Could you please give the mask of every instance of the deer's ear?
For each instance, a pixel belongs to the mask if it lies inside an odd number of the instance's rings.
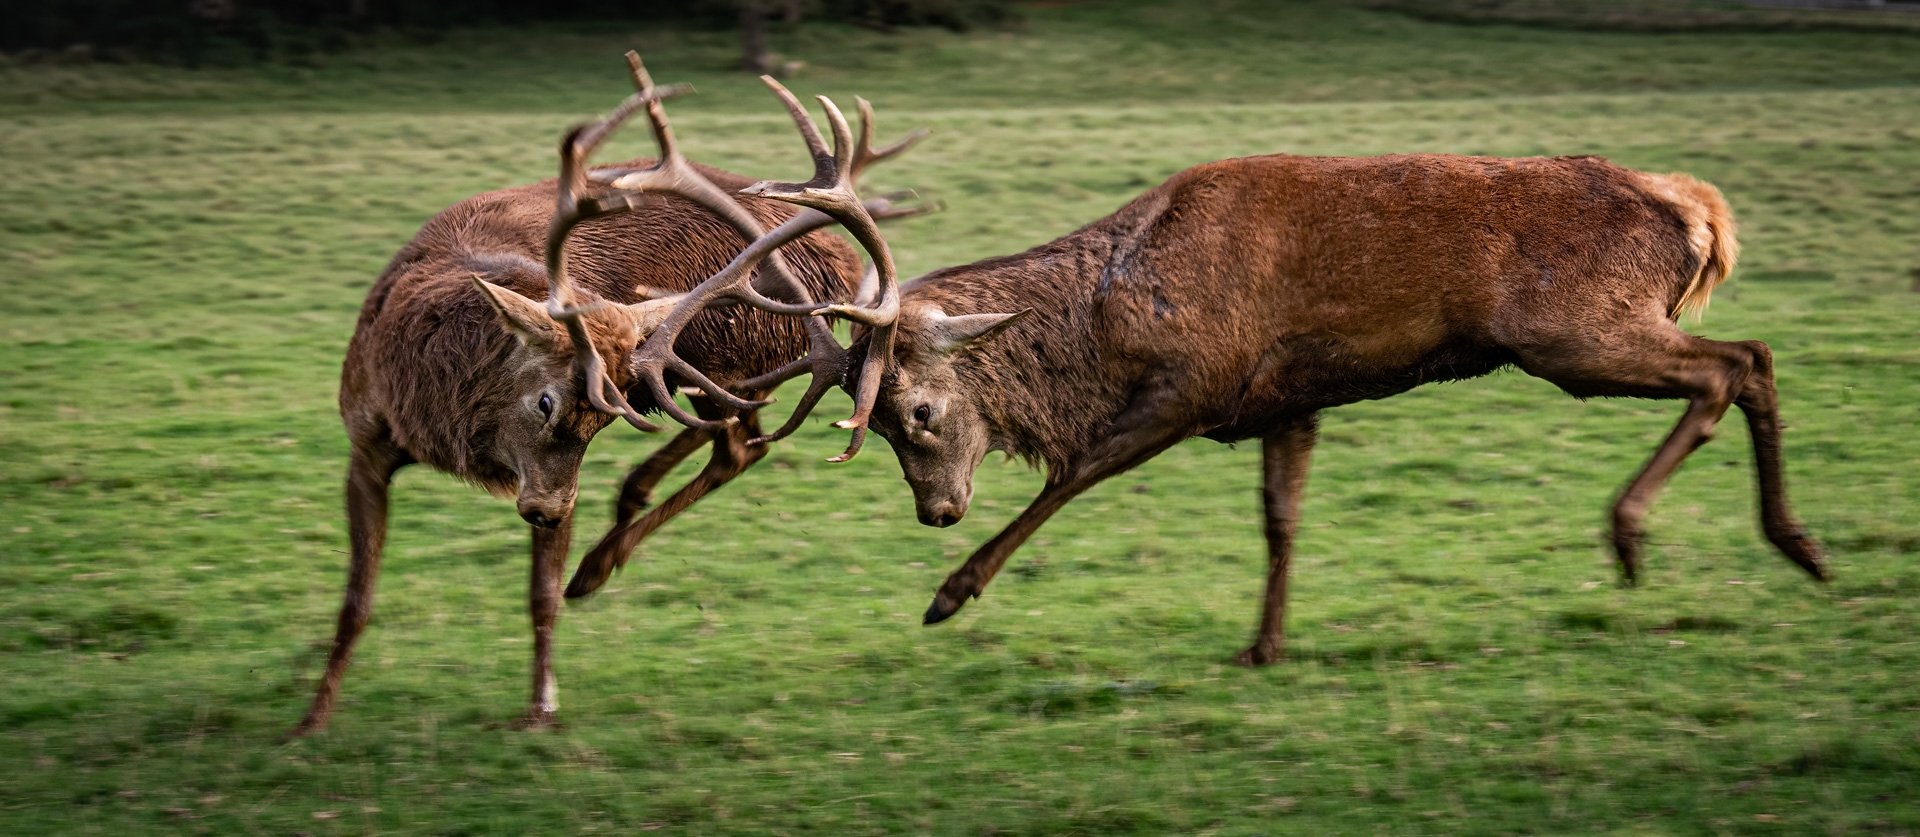
[[[950,354],[974,343],[994,336],[1030,313],[1032,309],[1025,309],[1015,313],[989,313],[948,316],[938,312],[931,312],[928,328],[933,351],[942,354]]]
[[[555,323],[546,312],[545,306],[508,288],[489,283],[476,274],[472,277],[475,285],[490,302],[496,313],[502,326],[524,345],[541,349],[552,349],[556,344]]]

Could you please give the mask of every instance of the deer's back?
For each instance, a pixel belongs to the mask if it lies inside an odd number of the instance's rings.
[[[1162,186],[1164,207],[1117,249],[1093,303],[1109,356],[1152,358],[1159,371],[1183,376],[1210,433],[1231,438],[1258,432],[1275,415],[1394,394],[1424,382],[1475,376],[1512,361],[1511,347],[1599,318],[1669,312],[1701,263],[1684,214],[1661,176],[1632,172],[1597,158],[1485,158],[1442,155],[1404,155],[1371,158],[1257,157],[1216,162],[1184,171]]]
[[[545,299],[544,246],[556,194],[554,180],[484,193],[455,204],[428,221],[383,272],[363,307],[359,329],[364,334],[384,320],[414,320],[391,305],[443,305],[472,294],[469,277],[475,273],[536,299]],[[589,220],[575,229],[568,241],[569,268],[577,284],[608,300],[637,302],[636,286],[685,291],[724,267],[745,245],[729,224],[689,202],[672,196],[644,195],[635,211]],[[719,381],[767,373],[807,349],[802,320],[739,307],[701,312],[677,343],[682,356]],[[816,298],[838,297],[859,277],[860,262],[851,244],[822,230],[781,248],[783,259]],[[768,229],[793,215],[795,208],[775,201],[741,197],[742,204]],[[707,178],[731,193],[751,183],[747,178],[708,167],[698,167]],[[486,311],[484,303],[475,296],[473,311]],[[491,342],[502,335],[488,333],[484,339]],[[629,167],[649,162],[642,160],[619,165]]]

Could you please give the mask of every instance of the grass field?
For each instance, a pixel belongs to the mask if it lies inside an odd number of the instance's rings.
[[[332,56],[325,67],[208,72],[90,67],[0,67],[0,247],[8,315],[0,327],[0,832],[865,833],[1914,833],[1920,824],[1920,175],[1920,38],[1897,34],[1610,34],[1432,23],[1346,5],[1144,2],[1036,6],[1012,32],[880,34],[818,25],[785,35],[800,92],[873,98],[887,133],[928,124],[937,136],[875,179],[936,192],[951,208],[891,231],[906,273],[1026,248],[1095,218],[1185,165],[1248,153],[1601,153],[1634,168],[1688,171],[1719,184],[1742,219],[1745,259],[1696,331],[1771,342],[1778,360],[1791,484],[1802,520],[1831,548],[1837,581],[1821,588],[1772,552],[1757,533],[1747,438],[1736,414],[1672,482],[1650,520],[1649,574],[1639,590],[1619,590],[1600,533],[1610,499],[1681,413],[1676,402],[1578,402],[1514,372],[1329,413],[1306,502],[1290,622],[1292,660],[1258,671],[1226,664],[1251,634],[1263,570],[1256,452],[1193,441],[1082,498],[1048,524],[985,595],[949,624],[923,630],[918,618],[940,579],[1037,491],[1039,475],[990,460],[968,521],[947,531],[920,527],[884,442],[846,466],[821,463],[842,444],[834,404],[758,469],[668,527],[600,597],[563,613],[557,645],[564,730],[512,732],[527,684],[526,533],[509,504],[420,469],[402,473],[378,605],[328,734],[283,746],[323,661],[346,559],[339,491],[347,448],[333,407],[337,368],[365,289],[422,220],[463,195],[550,175],[558,132],[624,95],[619,52],[637,45],[661,80],[693,80],[701,92],[671,109],[696,159],[767,177],[802,176],[805,154],[769,97],[725,68],[728,35],[600,27],[472,34]],[[614,426],[589,452],[576,542],[598,535],[620,475],[661,441]],[[611,153],[644,153],[639,133]]]

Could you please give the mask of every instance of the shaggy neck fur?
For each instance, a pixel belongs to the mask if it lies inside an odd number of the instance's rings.
[[[342,392],[343,410],[352,411],[364,404],[409,405],[379,416],[395,443],[416,460],[455,475],[496,494],[514,492],[518,480],[507,464],[492,456],[500,416],[521,408],[514,381],[501,370],[515,368],[524,352],[543,356],[539,360],[563,369],[570,365],[571,347],[563,330],[553,334],[561,349],[552,353],[523,347],[499,323],[489,304],[467,284],[442,282],[396,282],[380,314],[383,328],[362,331],[377,339],[358,338],[350,351],[377,351],[377,361],[360,368],[380,371],[366,380],[346,382]],[[420,266],[434,273],[474,274],[537,300],[546,297],[542,266],[518,257],[459,253],[453,258],[458,264]],[[634,341],[615,331],[615,324],[589,314],[586,324],[618,384],[624,385],[625,359]],[[566,412],[562,430],[588,439],[607,422],[605,417],[584,409]],[[578,381],[570,381],[569,404],[580,398]],[[370,400],[356,397],[367,388],[378,389],[380,397]]]
[[[933,272],[904,286],[903,299],[916,304],[930,304],[946,314],[1010,313],[1031,309],[1031,313],[1004,332],[964,348],[953,364],[964,392],[973,393],[992,440],[992,447],[1057,473],[1108,429],[1129,398],[1128,376],[1105,373],[1126,359],[1102,358],[1100,336],[1095,333],[1098,295],[1115,270],[1123,270],[1144,226],[1166,206],[1163,190],[1153,190],[1130,203],[1117,213],[1052,242],[1022,253]]]

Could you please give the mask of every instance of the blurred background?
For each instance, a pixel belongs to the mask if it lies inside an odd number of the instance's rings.
[[[1920,175],[1920,16],[1913,3],[1476,0],[824,0],[784,2],[45,2],[14,3],[0,32],[0,290],[0,737],[0,832],[1356,833],[1361,832],[1909,833],[1920,829],[1920,564]],[[526,700],[526,531],[510,504],[420,468],[397,479],[384,577],[331,731],[283,746],[323,663],[346,563],[337,374],[360,305],[379,270],[427,217],[468,195],[552,176],[556,138],[627,95],[624,50],[639,49],[658,81],[696,85],[668,108],[690,157],[756,178],[804,178],[805,150],[753,71],[775,71],[798,93],[873,100],[883,138],[926,125],[934,137],[870,179],[940,197],[947,211],[888,228],[905,275],[1029,248],[1098,218],[1185,166],[1245,154],[1602,154],[1635,169],[1690,172],[1721,187],[1741,221],[1745,256],[1695,332],[1773,345],[1786,421],[1788,474],[1802,520],[1831,549],[1837,581],[1819,588],[1771,551],[1756,530],[1749,443],[1737,416],[1674,478],[1651,516],[1648,570],[1638,590],[1619,590],[1601,534],[1610,500],[1680,415],[1677,402],[1577,401],[1513,372],[1329,412],[1306,495],[1289,618],[1290,661],[1254,672],[1227,664],[1251,632],[1265,568],[1255,452],[1194,440],[1082,497],[1042,528],[982,599],[936,629],[918,620],[939,580],[1026,504],[1041,478],[1016,462],[983,465],[969,518],[951,529],[920,528],[885,443],[840,466],[839,399],[757,468],[667,526],[599,597],[563,612],[556,643],[564,730],[530,734],[506,728]],[[575,553],[600,532],[621,475],[662,442],[615,425],[593,443],[582,478]],[[601,159],[649,154],[645,132],[631,132]]]

